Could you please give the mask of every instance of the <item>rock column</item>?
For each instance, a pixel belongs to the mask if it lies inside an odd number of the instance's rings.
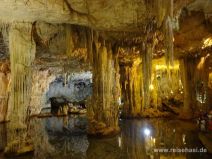
[[[180,117],[185,119],[189,119],[193,117],[195,109],[196,101],[195,84],[195,73],[196,63],[195,59],[185,57],[185,58],[180,60],[180,68],[182,80],[184,91],[184,105],[182,110],[180,113]]]
[[[27,117],[30,112],[29,107],[31,95],[32,73],[32,64],[35,57],[35,49],[36,51],[35,43],[32,37],[32,24],[26,23],[15,23],[10,27],[9,34],[9,47],[11,67],[11,99],[10,122],[8,130],[9,130],[8,135],[8,143],[7,147],[5,151],[7,153],[16,153],[26,151],[21,149],[30,143],[25,143],[28,141],[27,136]]]
[[[93,44],[93,95],[91,99],[91,102],[88,107],[88,115],[89,123],[88,134],[96,136],[104,136],[113,135],[119,132],[118,119],[119,109],[117,96],[118,98],[117,80],[116,75],[117,77],[116,71],[114,55],[110,46],[105,46],[105,44],[95,41]]]
[[[142,103],[142,85],[141,66],[141,61],[139,57],[138,59],[134,61],[131,65],[126,65],[121,67],[121,79],[122,93],[122,97],[124,101],[123,110],[123,117],[139,117],[137,116],[141,113]]]

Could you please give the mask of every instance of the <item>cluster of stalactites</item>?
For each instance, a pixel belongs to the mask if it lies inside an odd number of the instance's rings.
[[[99,34],[96,32],[94,33],[93,29],[89,28],[90,27],[85,27],[73,25],[66,25],[66,55],[69,57],[75,58],[78,57],[82,57],[86,63],[87,61],[92,67],[93,61],[93,54],[94,36],[97,36],[93,34]]]
[[[149,18],[155,17],[157,28],[161,28],[161,26],[163,27],[163,31],[165,36],[164,41],[165,46],[166,50],[165,56],[166,58],[166,63],[168,68],[173,65],[174,58],[173,57],[173,39],[174,41],[173,32],[173,17],[173,0],[156,0],[152,1],[148,1],[147,7],[148,15],[149,13]]]
[[[146,39],[143,43],[143,50],[141,55],[142,57],[142,62],[143,82],[143,106],[147,108],[150,104],[150,90],[149,88],[151,84],[152,80],[152,57],[154,52],[155,44],[155,36],[154,36],[157,30],[158,27],[159,29],[162,25],[164,28],[164,33],[165,37],[164,41],[166,50],[165,56],[166,58],[166,62],[168,70],[170,66],[173,66],[173,29],[172,25],[173,13],[173,0],[158,0],[154,1],[147,1],[147,13],[149,16],[149,23],[145,29]],[[155,21],[151,21],[153,17],[155,17]],[[157,24],[156,26],[155,28],[155,24]]]

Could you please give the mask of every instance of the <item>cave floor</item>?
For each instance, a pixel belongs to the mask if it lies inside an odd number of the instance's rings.
[[[176,159],[201,159],[207,159],[211,158],[211,154],[207,153],[205,148],[201,143],[198,137],[199,130],[195,123],[193,122],[165,119],[132,119],[130,120],[120,119],[119,123],[121,128],[120,134],[114,137],[100,139],[88,137],[86,131],[87,121],[85,115],[71,115],[66,117],[56,117],[37,119],[31,123],[37,128],[32,137],[35,149],[34,154],[23,156],[20,159],[45,158],[53,158],[58,159],[62,158],[83,159],[157,159],[167,159],[171,158]],[[7,142],[7,124],[0,124],[0,150],[4,147]],[[4,155],[0,151],[0,158],[5,159]],[[179,151],[187,151],[186,153]]]

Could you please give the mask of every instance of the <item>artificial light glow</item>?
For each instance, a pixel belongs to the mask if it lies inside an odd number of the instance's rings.
[[[201,67],[202,69],[205,62],[205,58],[203,56],[197,66],[197,67],[200,71]]]
[[[155,68],[156,70],[160,70],[164,69],[164,70],[168,68],[167,65],[156,65]],[[173,66],[169,66],[170,69],[177,69],[175,70],[179,69],[179,64]]]
[[[183,144],[186,144],[186,138],[185,140],[186,136],[184,133],[182,136]]]
[[[202,49],[206,48],[207,47],[212,46],[212,38],[210,37],[206,39],[203,41],[203,44]]]
[[[153,84],[150,84],[149,89],[151,90],[155,89],[154,88]]]
[[[153,137],[153,143],[155,146],[156,141],[155,137],[154,139]]]
[[[147,136],[149,136],[151,132],[150,129],[146,128],[144,130],[144,134]]]
[[[211,54],[207,54],[205,57],[201,57],[200,61],[197,66],[197,69],[200,69],[198,70],[202,69],[206,60],[210,55]]]
[[[122,142],[121,137],[118,137],[118,142],[120,148],[122,146]]]

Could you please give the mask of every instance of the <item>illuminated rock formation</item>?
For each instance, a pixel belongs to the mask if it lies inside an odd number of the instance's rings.
[[[3,122],[7,120],[8,109],[9,97],[9,92],[10,90],[9,85],[10,75],[8,71],[9,71],[8,64],[6,63],[7,64],[3,63],[5,64],[0,65],[0,89],[1,87],[0,92],[0,122]]]
[[[120,79],[122,90],[122,96],[124,104],[123,105],[123,112],[122,112],[124,117],[138,117],[142,110],[142,82],[141,63],[141,59],[139,58],[136,60],[132,62],[134,63],[122,66],[121,65],[120,71],[121,79]]]
[[[32,64],[34,60],[35,56],[35,45],[34,41],[32,37],[32,24],[28,23],[16,23],[12,25],[9,31],[9,48],[11,59],[10,57],[11,65],[11,104],[10,121],[8,135],[8,140],[7,147],[5,150],[6,153],[18,153],[24,151],[28,151],[28,142],[26,129],[27,127],[27,122],[29,114],[30,113],[28,109],[30,103],[32,83]]]
[[[93,94],[90,102],[88,108],[88,114],[89,124],[88,133],[91,135],[104,136],[116,134],[119,130],[118,121],[119,111],[117,94],[118,92],[117,87],[116,76],[116,70],[114,64],[114,59],[113,57],[115,53],[112,52],[111,45],[107,46],[106,47],[104,43],[98,43],[98,41],[94,41],[93,56]]]

